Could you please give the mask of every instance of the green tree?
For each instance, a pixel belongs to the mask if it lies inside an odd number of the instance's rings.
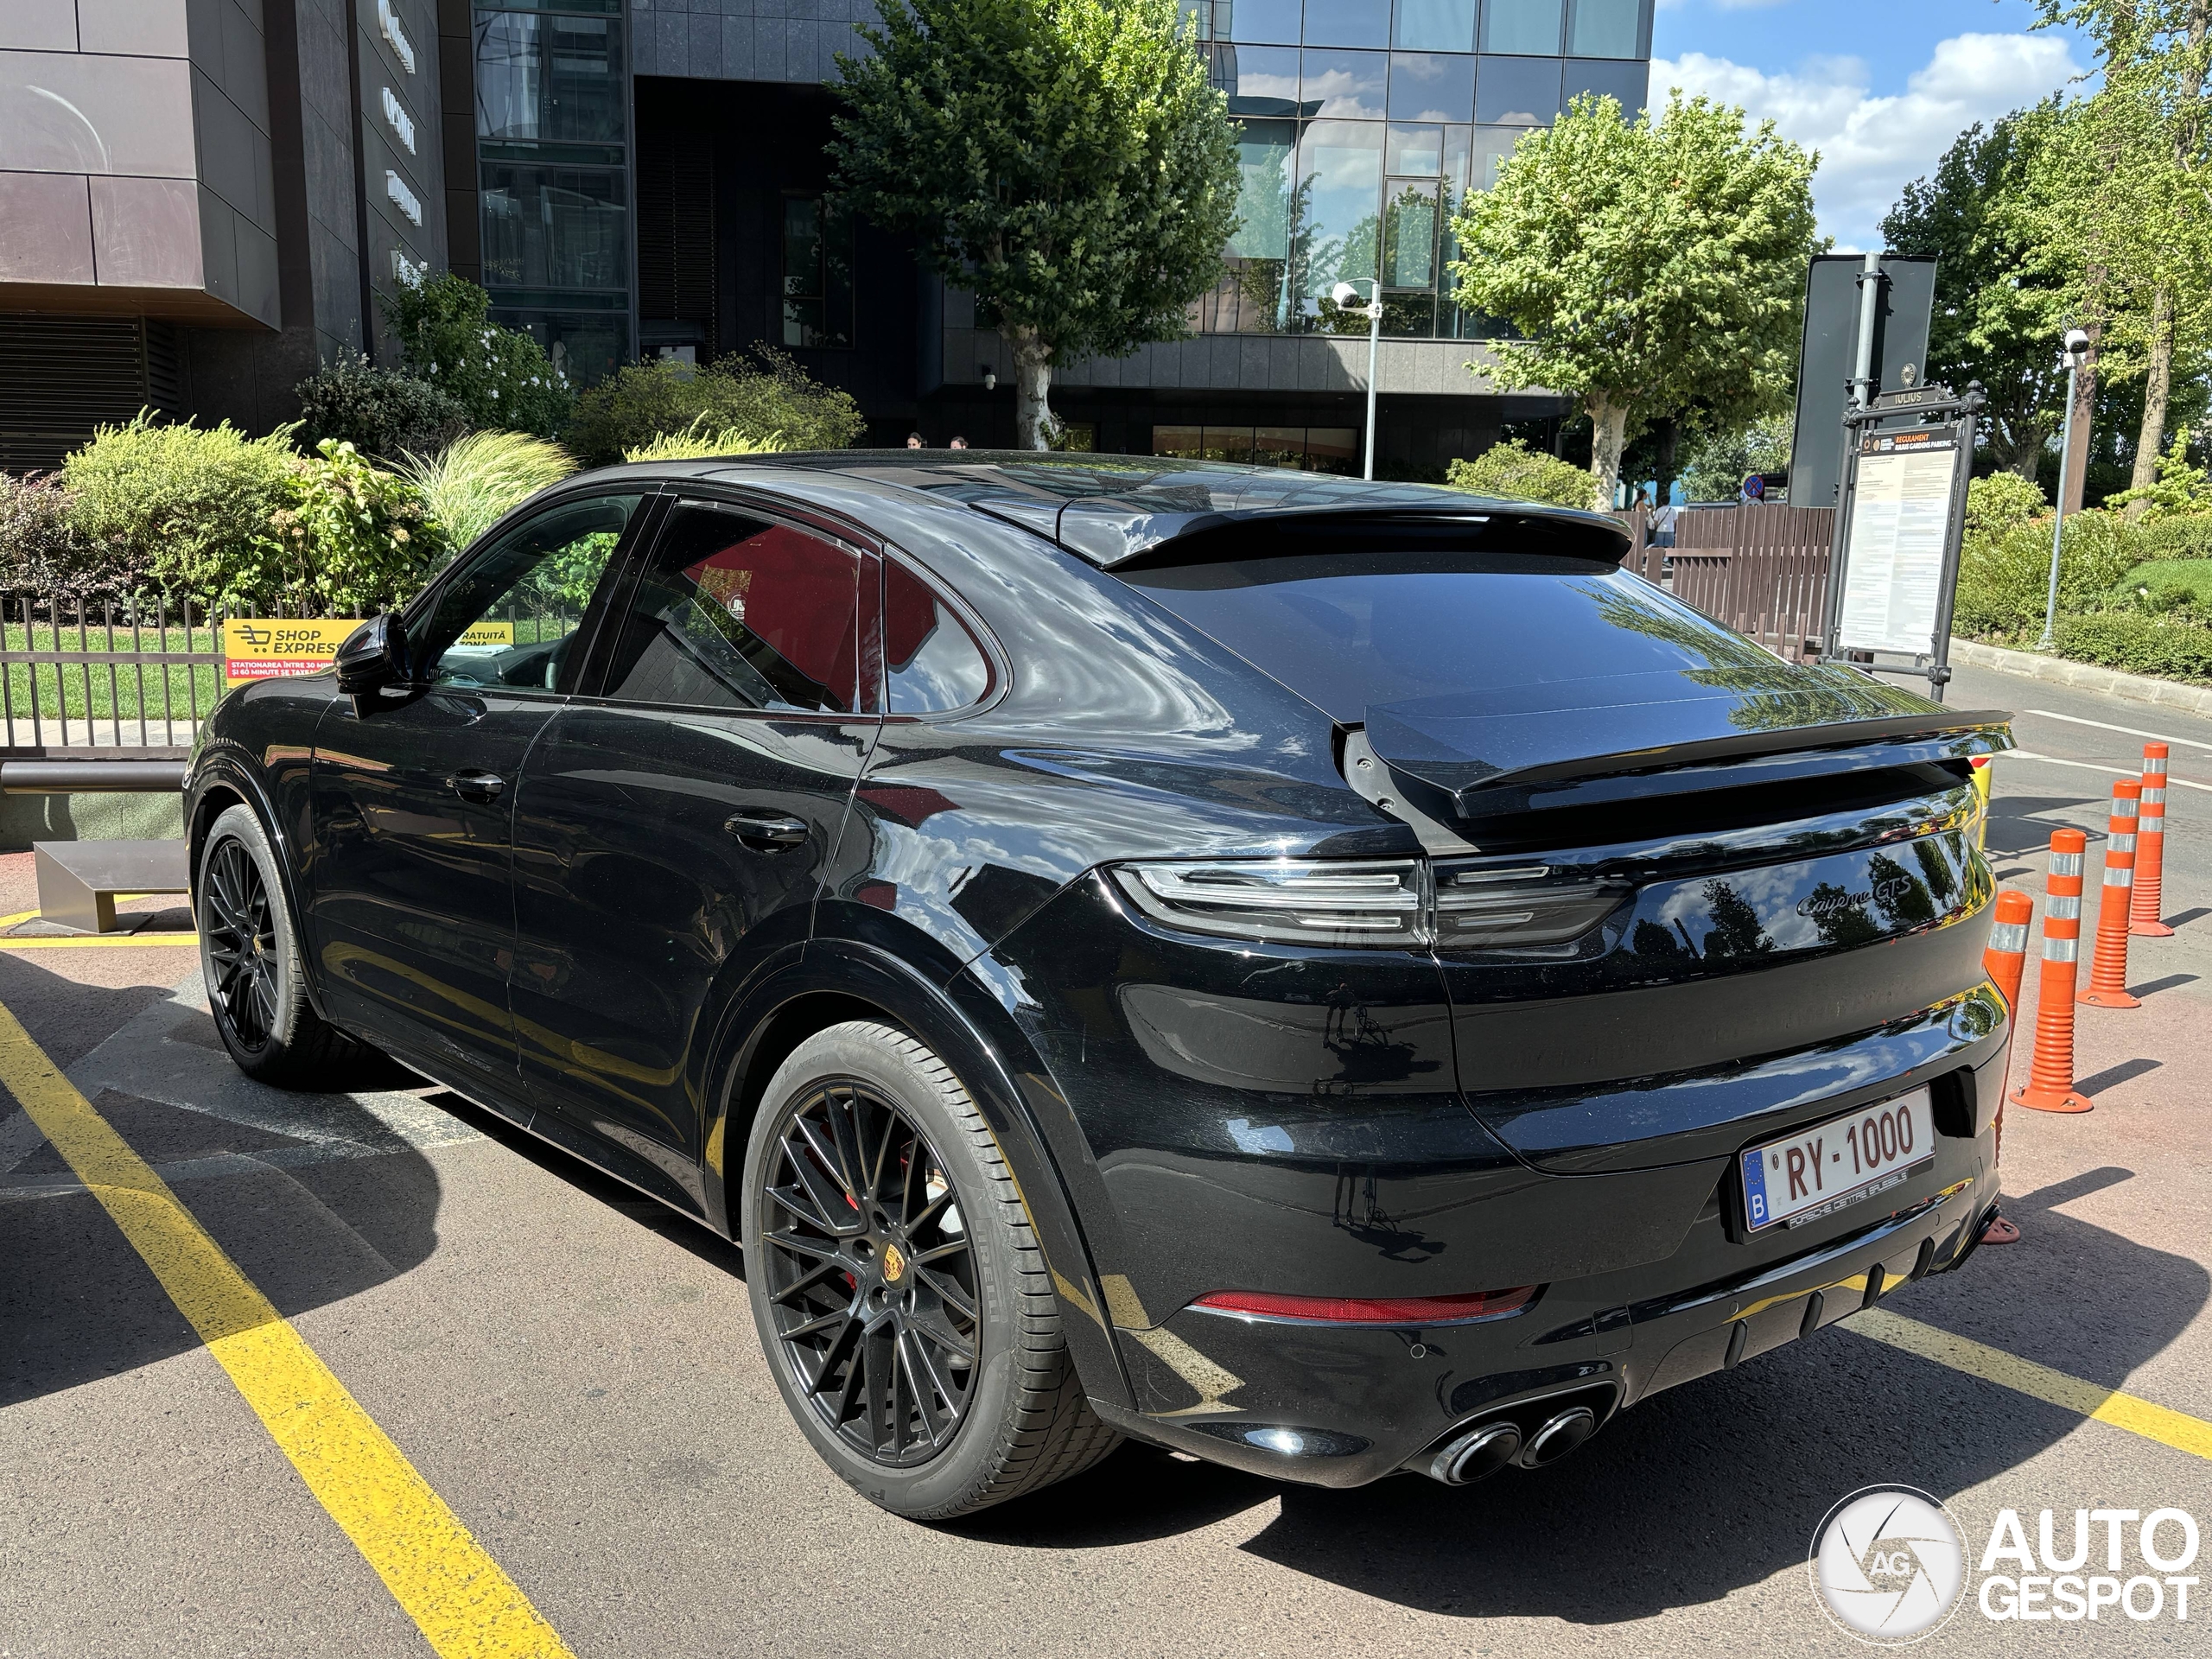
[[[1211,86],[1192,34],[1177,31],[1177,0],[877,0],[882,27],[863,31],[874,55],[837,59],[847,105],[830,148],[840,188],[852,207],[880,225],[914,234],[924,264],[975,293],[979,316],[997,327],[1014,362],[1018,443],[1046,449],[1058,425],[1048,405],[1052,365],[1092,356],[1124,356],[1143,343],[1182,337],[1186,308],[1220,278],[1223,251],[1234,225],[1240,171],[1224,96]]]
[[[1490,191],[1471,192],[1453,225],[1463,255],[1453,265],[1461,307],[1510,321],[1522,338],[1497,343],[1492,376],[1503,389],[1542,385],[1576,397],[1592,422],[1592,505],[1611,507],[1625,441],[1645,424],[1695,407],[1707,423],[1725,429],[1781,408],[1795,372],[1805,264],[1815,246],[1810,180],[1817,160],[1763,124],[1747,133],[1744,111],[1674,92],[1663,114],[1626,120],[1615,99],[1579,97],[1554,127],[1525,135]]]
[[[2177,371],[2212,347],[2212,0],[2037,0],[2040,26],[2061,24],[2080,29],[2095,41],[2102,85],[2068,110],[2067,152],[2048,168],[2041,225],[2058,255],[2056,266],[2075,286],[2075,317],[2096,341],[2076,412],[2091,408],[2098,374],[2143,378],[2143,397],[2130,484],[2137,491],[2152,486],[2173,409]]]
[[[2063,417],[2065,374],[2057,365],[2056,341],[2064,330],[2065,283],[2038,264],[2029,217],[2018,210],[2042,150],[2060,118],[2056,99],[1961,133],[1930,175],[1910,182],[1879,227],[1887,247],[1902,254],[1935,256],[1939,261],[1927,367],[1929,378],[1960,388],[1978,378],[1988,394],[1985,448],[2000,469],[2031,480],[2045,447]]]

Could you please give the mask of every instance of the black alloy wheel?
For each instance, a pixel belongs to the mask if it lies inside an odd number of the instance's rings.
[[[241,1048],[254,1052],[265,1048],[276,1029],[279,1014],[277,922],[259,868],[242,841],[226,837],[214,849],[203,873],[205,893],[202,927],[212,969],[210,991],[218,1013]]]
[[[899,1108],[858,1080],[823,1080],[786,1114],[770,1150],[760,1222],[767,1295],[783,1357],[800,1393],[843,1444],[879,1465],[904,1468],[926,1462],[947,1448],[965,1419],[981,1361],[978,1274],[968,1218],[962,1215],[949,1173],[921,1128]]]

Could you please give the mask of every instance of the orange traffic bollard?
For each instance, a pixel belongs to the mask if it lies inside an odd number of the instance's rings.
[[[2126,989],[2128,943],[2141,785],[2132,779],[2114,782],[2090,982],[2076,997],[2082,1004],[2107,1008],[2131,1009],[2142,1006]]]
[[[2032,914],[2032,901],[2026,893],[2010,889],[2000,892],[1996,900],[1994,918],[1984,959],[1985,972],[2004,996],[2009,1011],[2017,1007],[2024,970],[2029,927]]]
[[[2053,832],[2048,878],[2037,1014],[2030,1081],[2006,1098],[2036,1110],[2079,1114],[2093,1109],[2089,1100],[2074,1090],[2075,988],[2077,968],[2082,874],[2087,836],[2080,830],[2064,829]]]
[[[2175,931],[2162,921],[2162,874],[2169,747],[2163,743],[2145,744],[2142,764],[2140,813],[2136,872],[2130,905],[2130,933],[2145,937],[2171,937]]]

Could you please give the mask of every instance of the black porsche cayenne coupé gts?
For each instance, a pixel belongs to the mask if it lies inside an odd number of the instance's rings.
[[[327,673],[256,683],[219,706],[191,770],[188,817],[209,995],[237,1064],[272,1084],[340,1087],[373,1047],[741,1243],[759,1335],[794,1418],[839,1475],[881,1505],[918,1517],[951,1517],[1074,1474],[1128,1434],[1268,1476],[1341,1486],[1410,1470],[1452,1484],[1557,1459],[1635,1401],[1800,1338],[1969,1255],[1992,1211],[2006,1010],[1980,966],[1991,896],[1968,760],[2010,744],[2002,715],[1952,712],[1848,669],[1789,666],[1620,568],[1624,538],[1605,518],[1427,489],[1128,458],[841,454],[626,467],[576,477],[509,516],[400,613],[365,625]]]

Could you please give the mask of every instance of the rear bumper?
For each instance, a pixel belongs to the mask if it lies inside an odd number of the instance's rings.
[[[1117,1332],[1147,1411],[1093,1404],[1123,1433],[1266,1477],[1332,1487],[1358,1486],[1418,1462],[1464,1429],[1499,1418],[1519,1418],[1525,1429],[1559,1404],[1589,1403],[1601,1421],[1658,1391],[1747,1362],[1845,1319],[1917,1278],[1963,1265],[1996,1205],[1993,1136],[1984,1135],[1967,1156],[1952,1155],[1934,1190],[1838,1237],[1731,1277],[1668,1287],[1669,1266],[1551,1287],[1525,1311],[1505,1319],[1453,1326],[1389,1326],[1295,1324],[1185,1308],[1154,1329]],[[1629,1276],[1641,1282],[1641,1298],[1620,1301]],[[1166,1404],[1196,1389],[1203,1395],[1197,1407]]]

